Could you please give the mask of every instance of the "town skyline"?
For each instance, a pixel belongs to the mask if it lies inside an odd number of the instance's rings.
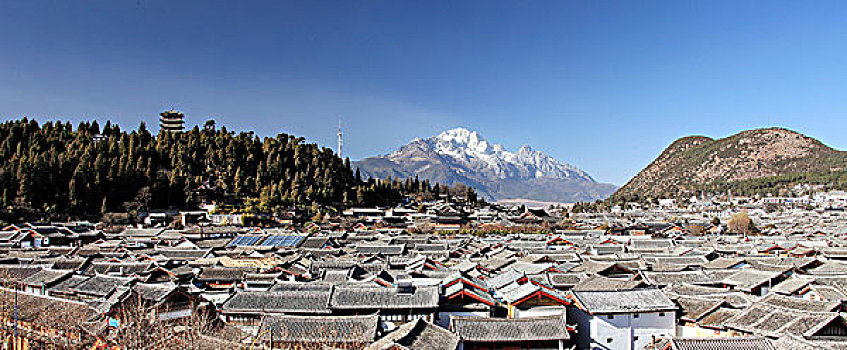
[[[847,98],[847,1],[571,1],[400,0],[338,1],[0,0],[0,318],[3,349],[125,350],[324,349],[398,350],[597,349],[611,350],[684,349],[766,350],[847,349],[847,135]]]

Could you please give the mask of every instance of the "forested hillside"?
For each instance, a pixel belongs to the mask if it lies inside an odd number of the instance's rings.
[[[202,129],[197,127],[182,133],[151,134],[142,123],[136,130],[124,131],[108,122],[101,128],[97,121],[80,123],[75,129],[69,122],[47,122],[41,125],[33,120],[21,119],[0,124],[0,193],[4,218],[13,220],[24,217],[65,218],[96,217],[105,212],[132,212],[156,208],[192,208],[203,202],[224,203],[233,208],[247,208],[252,211],[269,212],[292,205],[376,205],[396,203],[401,200],[404,193],[433,190],[429,183],[363,180],[351,170],[349,160],[341,160],[333,150],[304,142],[304,138],[283,134],[273,137],[259,138],[252,133],[227,131],[225,127],[217,128],[211,120]]]
[[[699,136],[685,137],[674,142],[655,160],[612,196],[620,201],[639,201],[649,198],[666,198],[691,196],[702,192],[713,193],[731,192],[743,195],[786,195],[795,184],[811,184],[824,186],[828,189],[847,189],[847,153],[829,147],[815,139],[784,128],[751,129],[722,139],[715,139]]]

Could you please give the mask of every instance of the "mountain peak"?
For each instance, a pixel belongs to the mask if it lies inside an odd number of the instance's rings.
[[[533,149],[528,144],[524,144],[519,148],[518,152],[519,154],[522,153],[529,153],[533,152]]]
[[[434,137],[434,139],[459,145],[464,145],[475,146],[481,143],[487,143],[485,139],[480,136],[477,132],[461,127],[451,129],[447,130]]]
[[[490,198],[508,198],[522,192],[538,191],[537,199],[562,202],[592,200],[600,198],[610,194],[613,186],[596,183],[587,173],[572,165],[559,161],[540,151],[534,150],[528,145],[524,145],[516,152],[510,152],[503,145],[489,142],[477,132],[463,127],[456,127],[442,132],[429,138],[416,140],[383,157],[362,159],[357,166],[369,176],[383,178],[388,175],[396,178],[417,176],[445,184],[463,183],[476,188],[482,194]]]
[[[476,132],[460,126],[461,127],[457,127],[450,129],[444,131],[439,134],[439,137],[445,136],[458,137],[467,137],[471,134],[476,134]]]

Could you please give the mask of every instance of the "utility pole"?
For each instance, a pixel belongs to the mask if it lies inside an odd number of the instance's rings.
[[[19,348],[18,341],[18,293],[16,290],[12,292],[16,293],[15,294],[14,319],[15,317],[14,324],[14,333],[13,348],[16,350],[20,349]]]

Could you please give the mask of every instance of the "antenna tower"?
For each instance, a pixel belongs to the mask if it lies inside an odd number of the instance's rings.
[[[342,147],[343,145],[342,137],[341,120],[339,120],[338,129],[338,141],[337,152],[339,157],[343,159]]]

